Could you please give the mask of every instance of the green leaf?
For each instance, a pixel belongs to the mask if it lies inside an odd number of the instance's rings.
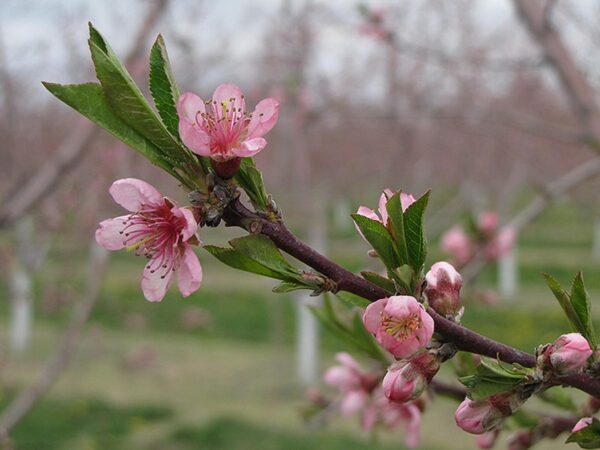
[[[149,89],[160,116],[168,131],[179,140],[178,124],[179,120],[176,108],[176,103],[180,95],[179,91],[172,72],[166,48],[163,37],[159,34],[151,50],[150,56]]]
[[[572,284],[570,298],[573,309],[583,327],[581,331],[582,335],[588,340],[592,349],[596,349],[597,345],[591,314],[591,308],[589,296],[584,284],[581,272],[578,272]]]
[[[386,267],[391,270],[400,266],[400,258],[397,252],[395,244],[389,232],[381,223],[358,214],[352,214],[353,219],[365,238],[372,246]]]
[[[161,159],[161,150],[121,120],[110,108],[100,85],[96,83],[90,83],[70,85],[62,85],[53,83],[43,82],[44,87],[56,97],[104,129],[112,135],[143,155],[155,164],[168,171],[172,171],[171,164]]]
[[[312,287],[302,283],[295,281],[283,281],[271,290],[275,293],[286,293],[299,290],[306,289],[312,289]]]
[[[467,394],[470,399],[475,400],[482,400],[498,393],[510,391],[523,382],[527,380],[531,369],[525,369],[515,366],[511,366],[486,358],[482,358],[482,362],[476,369],[474,375],[465,376],[458,379],[467,387]]]
[[[400,267],[394,270],[389,272],[396,282],[398,286],[397,287],[398,290],[401,290],[405,293],[412,295],[414,290],[413,287],[413,282],[415,274],[414,269],[407,264],[405,264]]]
[[[588,426],[576,432],[571,434],[566,441],[566,443],[577,443],[581,448],[588,449],[593,449],[600,448],[600,422],[597,418],[592,418],[592,423]]]
[[[256,234],[246,236],[228,241],[232,248],[243,254],[252,260],[291,280],[298,280],[302,273],[290,264],[283,256],[279,250],[269,238],[263,235]]]
[[[345,291],[338,291],[335,295],[346,304],[352,307],[354,306],[362,308],[366,308],[371,302],[364,298],[349,292]]]
[[[265,210],[267,207],[268,198],[265,190],[261,172],[257,169],[253,159],[251,158],[243,158],[238,172],[235,177],[235,179],[238,184],[247,194],[255,208],[261,210]]]
[[[398,250],[401,264],[405,264],[409,263],[409,258],[408,245],[406,239],[403,208],[401,202],[401,192],[399,191],[390,197],[386,205],[386,209],[388,213],[389,221],[391,226],[392,234]]]
[[[404,219],[404,227],[406,243],[408,248],[409,261],[416,273],[420,273],[425,261],[427,248],[424,232],[424,215],[430,195],[430,190],[407,208],[403,215]]]
[[[583,280],[580,274],[576,276],[572,286],[571,295],[566,292],[555,278],[548,274],[543,274],[547,284],[556,298],[574,329],[588,339],[592,348],[595,348],[595,336],[591,320],[589,300],[587,293],[583,284]]]
[[[209,245],[205,245],[202,247],[223,263],[233,268],[244,271],[272,278],[283,280],[288,280],[288,276],[283,276],[278,272],[271,269],[249,258],[242,253],[230,248],[225,248]]]
[[[374,272],[364,271],[360,273],[366,280],[392,293],[396,292],[395,291],[395,286],[393,281]]]
[[[105,95],[112,110],[120,119],[146,138],[162,151],[162,158],[168,160],[176,167],[195,162],[193,155],[170,134],[156,113],[151,107],[125,68],[118,60],[114,53],[96,30],[90,24],[90,36],[89,45],[97,76],[103,88]]]

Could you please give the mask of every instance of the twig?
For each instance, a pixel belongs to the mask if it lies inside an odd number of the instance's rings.
[[[282,222],[272,222],[250,211],[237,199],[228,206],[225,212],[224,219],[228,226],[238,226],[269,237],[277,247],[336,282],[339,289],[353,293],[371,301],[390,296],[391,293],[350,272],[317,252],[301,241],[288,230]],[[436,333],[440,334],[446,341],[453,343],[461,350],[494,358],[498,358],[507,363],[517,363],[527,367],[534,367],[536,363],[535,356],[478,334],[441,316],[429,307],[428,312],[434,320]],[[600,380],[594,378],[584,374],[558,378],[557,382],[577,388],[600,399]]]

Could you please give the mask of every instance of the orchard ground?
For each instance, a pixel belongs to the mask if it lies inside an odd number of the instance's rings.
[[[401,432],[378,434],[376,445],[359,431],[356,419],[335,418],[325,430],[308,431],[300,415],[306,404],[295,374],[294,331],[294,298],[270,293],[273,282],[227,268],[199,250],[206,280],[198,293],[187,299],[180,299],[174,289],[161,304],[146,303],[138,287],[143,261],[124,252],[114,254],[102,292],[75,360],[52,391],[13,432],[18,449],[245,449],[402,449]],[[463,323],[479,332],[528,351],[568,331],[568,325],[550,292],[545,286],[540,272],[552,273],[567,287],[577,270],[582,270],[592,299],[594,317],[600,318],[600,265],[592,260],[593,215],[570,204],[554,207],[521,235],[519,242],[520,286],[518,298],[491,307],[476,303],[468,304]],[[50,259],[36,282],[36,314],[33,340],[30,350],[20,358],[7,358],[1,372],[0,407],[6,404],[18,389],[31,382],[55,347],[62,326],[67,322],[84,280],[85,252],[66,241],[56,243]],[[431,449],[475,448],[474,438],[455,427],[453,416],[456,404],[440,397],[424,416],[422,448]],[[367,246],[357,237],[351,225],[345,230],[334,232],[330,239],[328,255],[352,270],[377,269],[377,262],[366,259]],[[323,332],[321,366],[327,367],[343,344]],[[206,243],[223,245],[231,233],[210,230],[201,236]],[[478,281],[478,288],[495,287],[495,269],[491,266]],[[7,343],[7,297],[1,303],[2,349]],[[544,449],[563,448],[562,439],[542,444]],[[436,241],[432,243],[428,264],[438,260]],[[68,283],[56,283],[65,273],[74,274]],[[548,412],[548,407],[532,402],[531,408]],[[7,289],[3,285],[0,295],[6,296]]]

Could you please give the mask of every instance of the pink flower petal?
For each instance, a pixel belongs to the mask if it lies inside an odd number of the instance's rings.
[[[277,121],[279,116],[279,104],[274,98],[266,98],[258,103],[252,115],[252,117],[248,126],[248,134],[247,139],[252,139],[257,137],[261,137],[268,133],[273,128]]]
[[[212,98],[213,102],[216,102],[215,108],[222,114],[222,106],[224,103],[228,110],[241,108],[241,112],[245,113],[245,102],[243,94],[240,88],[233,84],[224,83],[218,86],[214,92]]]
[[[205,112],[206,110],[204,101],[200,97],[195,94],[190,92],[186,92],[179,97],[176,107],[180,121],[183,120],[191,124],[195,124],[197,115]]]
[[[121,232],[125,226],[124,223],[128,218],[129,216],[125,215],[114,218],[105,220],[101,222],[95,234],[95,238],[98,244],[108,250],[119,250],[124,248],[125,246],[123,242],[124,238]]]
[[[391,195],[388,197],[387,193],[392,191],[388,189],[386,189],[380,196],[378,205],[380,216],[381,214],[381,220],[384,225],[387,226],[388,219],[388,215],[386,207],[388,200]]]
[[[357,214],[368,218],[374,220],[381,222],[380,218],[373,210],[369,208],[364,206],[360,206],[357,211]]]
[[[153,273],[147,268],[145,268],[143,274],[141,285],[142,290],[146,299],[151,302],[158,302],[163,299],[172,281],[174,271],[170,270],[165,273],[164,270],[157,270]]]
[[[267,145],[267,141],[261,137],[257,137],[252,139],[248,139],[242,142],[241,146],[237,148],[232,148],[231,151],[235,156],[240,157],[250,157],[255,155],[263,149]]]
[[[388,299],[384,298],[376,301],[367,306],[363,315],[363,323],[366,329],[371,333],[376,333],[380,327],[381,319],[381,315],[387,303]]]
[[[144,205],[157,205],[163,202],[163,198],[159,191],[151,185],[145,181],[133,178],[128,178],[115,181],[110,188],[109,191],[115,202],[131,212],[136,212]]]
[[[362,409],[365,404],[367,399],[367,395],[365,391],[361,390],[356,390],[347,393],[342,400],[340,404],[340,411],[341,415],[345,416],[349,416],[357,412]]]
[[[180,120],[179,125],[179,134],[184,144],[193,152],[201,156],[211,156],[210,145],[210,136],[197,126],[191,124],[184,120]]]
[[[200,286],[203,275],[202,269],[196,254],[188,244],[181,258],[180,266],[178,270],[178,286],[181,293],[185,298],[197,290]]]
[[[185,243],[189,239],[196,234],[198,227],[197,223],[192,212],[187,208],[173,207],[171,211],[175,216],[180,217],[185,221],[185,225],[181,232],[182,239]]]

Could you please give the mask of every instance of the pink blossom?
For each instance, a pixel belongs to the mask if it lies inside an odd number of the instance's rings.
[[[341,364],[332,367],[327,370],[324,375],[324,380],[327,384],[338,387],[342,395],[342,399],[340,405],[340,411],[342,415],[349,416],[362,409],[368,400],[369,394],[375,385],[378,377],[374,374],[363,372],[356,361],[348,354],[348,353],[343,352],[336,354],[336,359]]]
[[[420,349],[425,347],[432,337],[434,329],[434,323],[431,317],[414,297],[408,296],[393,296],[378,300],[367,307],[363,316],[363,322],[367,330],[372,333],[381,345],[395,356],[402,358],[408,357]]]
[[[477,224],[479,229],[484,235],[488,236],[492,236],[495,232],[499,224],[499,218],[496,212],[490,211],[485,211],[479,215]]]
[[[542,353],[542,361],[555,372],[562,375],[577,373],[586,367],[588,358],[592,355],[593,352],[587,340],[580,333],[570,333],[561,336],[553,343],[545,347]]]
[[[196,95],[189,92],[182,94],[177,103],[177,109],[179,117],[179,132],[182,140],[194,153],[211,158],[220,162],[239,157],[247,157],[254,156],[266,146],[268,142],[262,137],[273,128],[278,119],[279,111],[279,104],[274,98],[267,98],[259,102],[252,114],[246,114],[245,99],[240,88],[232,84],[221,84],[215,91],[211,99],[207,103]]]
[[[414,448],[418,447],[420,438],[421,418],[421,411],[415,402],[401,403],[391,401],[383,395],[381,390],[379,389],[373,392],[373,397],[371,403],[364,409],[362,420],[362,426],[365,431],[370,431],[375,425],[379,424],[389,429],[400,427],[404,429],[405,439],[405,445],[409,448]]]
[[[440,364],[439,360],[434,355],[424,352],[413,356],[410,360],[395,363],[387,369],[388,371],[383,380],[383,393],[389,399],[396,402],[404,403],[415,399],[420,396],[431,380],[439,370]]]
[[[490,260],[494,261],[507,254],[512,249],[518,233],[514,227],[507,226],[502,228],[497,235],[486,246],[484,250],[486,257]]]
[[[443,261],[434,264],[425,276],[426,284],[424,292],[431,307],[443,316],[456,314],[460,307],[460,292],[462,285],[462,277],[454,268],[451,264]]]
[[[574,433],[592,424],[593,418],[591,417],[584,417],[579,420],[575,425],[571,431],[573,433]]]
[[[144,270],[141,286],[147,301],[161,301],[177,272],[179,289],[183,296],[188,296],[199,288],[202,278],[202,270],[198,259],[190,245],[190,240],[195,237],[198,226],[193,214],[189,209],[179,207],[172,201],[164,197],[151,185],[141,180],[129,178],[115,181],[109,191],[113,200],[132,213],[101,222],[95,234],[97,242],[107,250],[118,250],[124,248],[135,249],[137,255],[142,255],[150,260]]]
[[[464,265],[470,260],[473,255],[473,246],[471,240],[464,231],[463,228],[457,225],[453,227],[444,233],[441,238],[441,246],[442,250],[452,255],[455,263],[460,266]]]
[[[458,426],[468,433],[477,434],[482,434],[490,430],[496,426],[504,416],[501,410],[495,405],[493,401],[489,400],[474,401],[466,398],[459,406],[455,414],[455,420]]]

